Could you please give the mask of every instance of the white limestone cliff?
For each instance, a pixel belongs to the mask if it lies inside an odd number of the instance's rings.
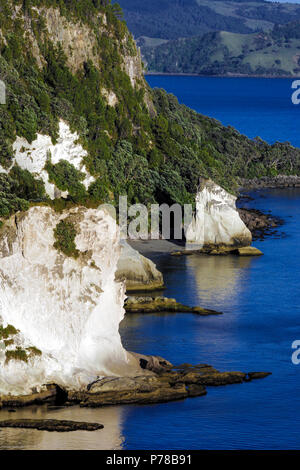
[[[44,182],[47,195],[53,200],[57,197],[67,197],[68,191],[63,192],[59,191],[54,184],[50,183],[48,173],[44,168],[49,156],[52,164],[56,164],[60,161],[64,160],[69,162],[78,170],[85,174],[84,185],[87,189],[91,183],[95,180],[88,172],[84,163],[84,158],[88,154],[78,142],[79,137],[77,133],[72,133],[68,124],[60,119],[59,126],[59,136],[55,144],[52,144],[51,137],[47,135],[38,134],[36,139],[30,145],[25,138],[17,137],[13,145],[13,149],[15,154],[11,167],[7,170],[0,166],[0,173],[8,173],[12,167],[16,164],[24,170],[27,170],[35,176]]]
[[[231,247],[248,246],[252,244],[252,237],[251,233],[241,219],[236,208],[236,197],[229,193],[209,179],[202,178],[196,197],[196,215],[186,231],[186,239],[187,247],[191,249],[195,248],[200,249],[208,245],[223,245]]]
[[[150,260],[142,255],[128,244],[125,240],[121,240],[121,252],[117,267],[116,280],[125,280],[127,291],[141,291],[158,289],[163,287],[164,285],[163,277],[160,271],[158,271],[155,264]]]
[[[28,212],[15,215],[0,230],[0,322],[3,326],[12,325],[20,332],[12,337],[12,345],[0,340],[0,394],[29,394],[33,388],[41,389],[44,383],[52,383],[79,390],[98,377],[136,373],[137,363],[123,348],[119,333],[119,323],[124,317],[125,284],[115,281],[115,274],[120,253],[119,230],[115,220],[105,211],[78,207],[64,212],[60,214],[48,207],[33,207]],[[76,259],[67,256],[54,248],[54,230],[58,223],[66,219],[73,223],[77,233],[75,241],[79,255]],[[16,350],[30,351],[31,346],[41,351],[42,355],[30,355],[27,362],[15,359],[7,360],[7,351]]]

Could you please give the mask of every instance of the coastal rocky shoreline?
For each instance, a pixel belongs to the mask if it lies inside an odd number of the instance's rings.
[[[245,256],[256,257],[264,255],[260,250],[252,246],[240,247],[231,247],[227,245],[223,244],[209,244],[198,250],[193,250],[175,251],[170,254],[173,256],[187,256],[198,255],[221,256],[225,256],[229,255],[240,256]]]
[[[280,226],[283,225],[283,221],[279,217],[264,213],[260,210],[254,209],[239,208],[238,210],[240,217],[251,232],[253,240],[263,239],[267,236],[275,233],[275,229]]]
[[[237,371],[221,372],[209,365],[205,364],[192,365],[187,363],[175,366],[163,358],[156,356],[148,356],[132,353],[140,362],[140,373],[132,377],[119,377],[115,376],[99,378],[81,391],[71,390],[65,390],[54,384],[48,385],[46,391],[26,396],[0,396],[0,408],[18,408],[33,405],[41,405],[46,404],[51,405],[70,406],[79,405],[83,407],[100,407],[109,405],[130,404],[145,404],[169,402],[187,398],[204,396],[208,393],[206,387],[214,387],[246,383],[256,379],[265,378],[271,374],[267,372],[252,372],[246,373]]]
[[[265,189],[273,189],[296,188],[300,188],[300,176],[292,175],[277,175],[279,176],[272,177],[264,176],[259,178],[247,179],[240,178],[240,191],[248,190]]]

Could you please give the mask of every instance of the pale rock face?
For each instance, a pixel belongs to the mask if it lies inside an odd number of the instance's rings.
[[[46,135],[37,134],[37,139],[29,144],[25,138],[17,137],[13,145],[13,149],[15,153],[14,160],[12,166],[16,163],[23,169],[28,171],[38,178],[42,179],[45,185],[46,192],[52,200],[58,197],[67,197],[68,191],[63,192],[59,191],[54,184],[50,183],[48,173],[44,168],[47,161],[48,155],[51,155],[51,160],[52,164],[56,164],[62,160],[66,160],[76,168],[86,175],[83,183],[86,188],[95,180],[88,172],[83,162],[83,160],[87,153],[78,142],[78,133],[72,133],[68,124],[61,120],[59,123],[59,137],[56,144],[53,145],[50,137]],[[0,166],[0,172],[8,173],[10,169],[6,170]]]
[[[124,56],[124,69],[130,79],[132,87],[136,87],[138,81],[139,81],[143,82],[144,80],[141,55],[140,48],[137,48],[137,55],[133,56],[128,55]]]
[[[73,69],[77,70],[90,59],[97,67],[99,59],[95,51],[97,43],[96,37],[89,27],[78,22],[75,23],[63,17],[60,13],[59,9],[49,8],[38,8],[35,10],[44,16],[48,33],[53,42],[61,45],[66,55],[68,64]],[[102,22],[104,24],[107,22],[104,14]]]
[[[137,361],[124,350],[119,333],[119,324],[124,315],[124,284],[114,280],[120,252],[119,239],[119,229],[114,219],[105,211],[78,207],[59,214],[47,207],[33,207],[28,212],[12,217],[1,230],[0,239],[0,319],[5,328],[9,323],[21,332],[16,337],[16,345],[6,347],[13,349],[18,346],[23,349],[33,346],[42,351],[42,355],[29,359],[28,363],[17,360],[6,362],[4,342],[0,340],[0,394],[29,394],[33,387],[40,389],[45,383],[55,383],[73,390],[79,390],[99,377],[136,373],[138,367]],[[56,250],[53,245],[55,240],[53,231],[58,223],[67,218],[74,224],[77,234],[75,239],[76,247],[80,252],[78,259],[71,258]]]
[[[186,234],[187,247],[192,249],[195,248],[200,249],[206,245],[248,246],[252,244],[252,237],[251,233],[241,219],[236,208],[236,197],[230,194],[211,180],[202,179],[198,191],[196,198],[196,216],[188,228]]]
[[[125,240],[121,240],[120,244],[121,246],[121,254],[118,262],[116,276],[116,280],[126,280],[126,285],[127,291],[150,290],[163,287],[164,283],[162,274],[157,269],[155,264],[150,260],[141,255],[138,251],[132,248]]]
[[[116,95],[112,90],[108,90],[104,88],[102,88],[101,91],[102,96],[106,99],[109,106],[114,107],[115,107],[118,102],[117,96]]]

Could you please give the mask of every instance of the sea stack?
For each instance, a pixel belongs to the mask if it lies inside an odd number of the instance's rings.
[[[252,242],[252,235],[240,217],[236,207],[236,197],[225,190],[210,179],[201,178],[196,197],[196,214],[186,232],[186,244],[188,249],[201,249],[205,250],[209,247],[210,250],[222,247],[231,249],[246,246],[250,246]]]

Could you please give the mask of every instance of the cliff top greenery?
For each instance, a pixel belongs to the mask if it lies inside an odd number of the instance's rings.
[[[129,203],[178,202],[182,204],[194,202],[199,176],[210,177],[229,191],[236,191],[239,177],[254,177],[281,173],[300,174],[300,151],[287,144],[268,145],[259,139],[253,141],[241,135],[233,128],[223,126],[217,121],[200,115],[178,103],[177,99],[161,90],[150,90],[143,78],[139,56],[134,42],[124,23],[119,7],[102,0],[80,0],[75,2],[66,0],[9,0],[0,6],[0,79],[5,82],[7,89],[7,105],[0,105],[0,163],[9,173],[0,175],[0,217],[4,218],[35,203],[51,204],[61,209],[67,204],[97,205],[101,202],[112,202],[117,205],[119,195],[127,194]],[[50,180],[61,190],[69,190],[69,199],[52,202],[47,199],[43,182],[16,165],[12,167],[14,154],[12,146],[17,136],[23,137],[30,143],[34,141],[38,133],[50,135],[54,144],[58,137],[58,124],[60,119],[64,119],[79,136],[80,142],[88,154],[84,162],[88,170],[96,179],[86,191],[82,183],[83,174],[66,161],[53,165],[50,160],[46,165]],[[56,27],[74,35],[72,44],[59,43],[56,36]],[[115,93],[116,101],[114,106],[108,105],[104,90]],[[128,74],[128,64],[130,60],[136,71],[134,85]],[[87,36],[83,45],[75,34],[80,29]]]

